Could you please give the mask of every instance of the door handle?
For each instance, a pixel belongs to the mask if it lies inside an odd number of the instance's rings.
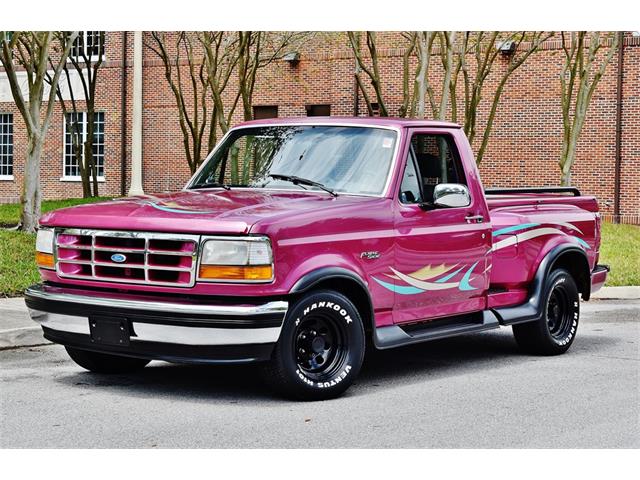
[[[466,222],[469,223],[483,223],[484,219],[485,218],[481,215],[467,215],[465,218]]]

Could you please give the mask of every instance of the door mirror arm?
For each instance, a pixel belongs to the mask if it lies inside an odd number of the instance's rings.
[[[422,202],[418,204],[419,208],[425,211],[429,211],[437,209],[442,207],[432,202]]]

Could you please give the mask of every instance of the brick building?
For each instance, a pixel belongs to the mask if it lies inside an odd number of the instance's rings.
[[[481,166],[485,187],[558,185],[560,172],[557,162],[560,155],[562,125],[558,75],[563,64],[559,40],[549,40],[512,75],[502,97],[489,147]],[[260,72],[253,101],[256,116],[355,115],[368,113],[363,99],[356,96],[353,75],[355,62],[344,34],[321,33],[299,48],[299,62],[276,61]],[[107,32],[103,50],[104,62],[99,73],[97,91],[99,161],[101,165],[100,195],[117,196],[128,191],[130,181],[133,36],[131,32]],[[179,189],[185,184],[190,175],[183,146],[174,97],[165,78],[163,65],[152,51],[145,47],[143,54],[143,189],[148,193]],[[593,98],[580,142],[572,180],[583,192],[598,195],[604,214],[611,215],[614,209],[616,166],[616,123],[619,64],[616,54],[603,77]],[[640,223],[640,37],[625,35],[623,51],[621,112],[620,213],[624,222]],[[26,145],[23,122],[11,99],[6,78],[0,67],[0,203],[17,201],[22,186]],[[68,145],[61,107],[56,105],[42,160],[43,191],[45,199],[81,196],[82,190]],[[397,112],[402,100],[402,37],[399,33],[387,32],[379,36],[381,64],[386,103],[390,112]],[[483,127],[489,105],[486,100],[481,106],[479,129]],[[242,120],[239,108],[233,122]]]

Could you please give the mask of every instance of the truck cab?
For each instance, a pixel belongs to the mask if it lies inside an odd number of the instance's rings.
[[[367,342],[379,350],[512,324],[517,341],[526,352],[545,355],[564,353],[575,339],[579,318],[579,295],[585,300],[605,282],[608,267],[599,266],[600,220],[596,199],[566,188],[484,190],[470,146],[459,125],[434,121],[333,117],[246,122],[228,131],[181,192],[133,197],[58,210],[42,216],[37,242],[37,257],[43,282],[26,290],[26,301],[33,319],[42,325],[46,339],[64,345],[72,359],[91,372],[125,372],[144,367],[150,360],[208,363],[259,363],[272,386],[285,395],[302,399],[326,399],[342,394],[359,374]]]

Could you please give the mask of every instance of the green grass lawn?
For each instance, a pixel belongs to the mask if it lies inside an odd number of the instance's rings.
[[[21,295],[25,288],[39,281],[40,277],[35,264],[35,235],[16,231],[11,231],[0,228],[0,297],[15,296]],[[86,199],[76,198],[72,199],[44,201],[42,205],[42,213],[61,208],[87,203],[91,203],[109,199],[104,197]],[[19,222],[20,204],[0,204],[0,227],[14,226]]]
[[[602,240],[599,263],[610,265],[611,268],[606,285],[613,286],[640,285],[640,226],[628,225],[617,225],[609,223],[603,223]]]
[[[40,281],[40,277],[35,264],[35,235],[14,231],[0,230],[0,297],[15,296],[21,295],[25,288]]]
[[[607,282],[607,286],[640,285],[640,227],[629,225],[616,225],[605,222],[603,229],[600,263],[609,264],[612,268]],[[21,295],[25,288],[39,281],[39,275],[34,261],[35,235],[0,229],[0,297]],[[46,202],[45,211],[83,203],[82,199]],[[0,206],[0,211],[4,218],[17,218],[19,210],[15,206]],[[6,212],[12,212],[10,207],[15,207],[14,217],[10,217]],[[95,198],[88,201],[96,201]]]

